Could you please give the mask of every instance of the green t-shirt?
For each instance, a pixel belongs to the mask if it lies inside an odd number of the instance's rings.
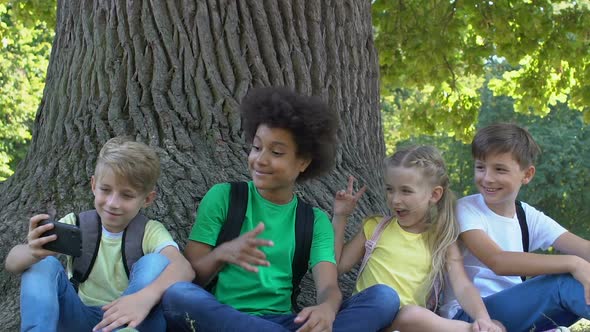
[[[273,247],[260,247],[270,263],[270,267],[259,267],[259,273],[252,273],[232,264],[228,264],[218,273],[218,280],[214,294],[219,301],[240,311],[258,315],[269,314],[282,314],[291,312],[292,275],[292,262],[295,249],[295,217],[298,200],[294,197],[289,203],[282,205],[275,204],[263,198],[258,192],[251,180],[248,184],[249,198],[244,222],[240,234],[251,231],[262,220],[266,229],[257,237],[274,241]],[[227,216],[230,188],[230,183],[221,183],[213,186],[202,199],[189,239],[195,241],[215,246],[220,229]],[[319,209],[314,208],[314,228],[310,259],[310,268],[323,261],[335,263],[333,228],[327,215]]]

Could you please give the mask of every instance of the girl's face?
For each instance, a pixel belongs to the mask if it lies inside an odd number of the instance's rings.
[[[397,218],[398,223],[404,230],[414,233],[422,233],[427,229],[426,216],[429,210],[429,206],[436,203],[440,198],[442,194],[442,186],[434,186],[427,181],[420,170],[416,168],[394,167],[388,167],[386,171],[385,178],[387,201],[388,206],[393,216]]]

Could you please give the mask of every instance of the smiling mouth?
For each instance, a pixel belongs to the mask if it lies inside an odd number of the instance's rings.
[[[484,192],[490,193],[494,193],[500,190],[499,188],[492,188],[484,187],[482,188],[486,191]]]

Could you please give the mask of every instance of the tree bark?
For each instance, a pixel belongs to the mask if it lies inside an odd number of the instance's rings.
[[[298,189],[305,199],[330,213],[333,194],[346,186],[347,175],[353,175],[372,190],[364,197],[348,231],[357,231],[359,216],[383,210],[381,161],[385,153],[380,116],[377,55],[373,43],[370,2],[362,0],[293,0],[103,1],[61,1],[57,5],[57,24],[43,98],[36,117],[31,145],[27,155],[12,177],[0,185],[0,253],[3,259],[13,245],[25,242],[29,216],[50,211],[61,217],[72,211],[78,212],[94,207],[89,183],[99,149],[109,138],[119,135],[131,135],[153,147],[160,155],[163,173],[158,182],[158,198],[145,214],[163,222],[182,246],[186,242],[200,199],[214,183],[248,178],[246,161],[248,145],[243,136],[237,106],[251,87],[276,85],[289,86],[304,94],[319,95],[338,111],[341,119],[340,145],[336,170],[324,177],[304,183]],[[4,330],[16,330],[18,326],[18,276],[9,275],[2,267],[0,282],[2,294],[0,320]],[[301,302],[308,305],[314,302],[313,284],[308,276],[304,281]],[[349,294],[356,271],[341,280],[345,294]]]

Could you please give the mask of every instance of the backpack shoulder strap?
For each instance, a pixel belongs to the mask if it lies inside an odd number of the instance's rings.
[[[312,246],[314,222],[314,214],[312,206],[303,200],[298,198],[295,223],[295,250],[292,262],[292,292],[291,299],[293,311],[299,311],[299,307],[297,304],[297,298],[300,292],[300,283],[303,277],[307,272],[309,268],[309,263],[311,247]]]
[[[76,225],[80,228],[82,240],[82,252],[80,257],[73,257],[73,275],[70,280],[77,291],[79,285],[85,281],[90,273],[94,264],[99,249],[102,230],[100,218],[96,210],[92,210],[83,212],[76,216]]]
[[[522,206],[521,201],[515,200],[517,218],[520,226],[522,242],[524,252],[529,252],[529,234],[528,225],[526,219],[526,215]],[[526,280],[526,276],[521,276],[522,281]]]
[[[130,277],[130,272],[133,266],[144,254],[142,245],[145,232],[145,228],[149,220],[146,216],[139,212],[130,222],[124,230],[121,245],[122,259],[127,276]]]
[[[218,235],[216,246],[218,246],[223,243],[237,238],[240,234],[246,212],[248,201],[248,182],[231,182],[230,197],[226,220],[222,226]]]
[[[227,216],[219,232],[216,243],[216,247],[225,242],[230,241],[238,237],[240,234],[247,208],[248,200],[248,182],[230,182],[231,187],[230,191]],[[214,289],[218,279],[216,275],[205,287],[209,292]]]
[[[359,269],[357,275],[357,277],[361,275],[361,273],[364,269],[371,255],[374,250],[379,239],[384,229],[388,226],[392,219],[392,216],[384,216],[378,224],[375,229],[370,239],[365,242],[365,253],[363,258]]]

